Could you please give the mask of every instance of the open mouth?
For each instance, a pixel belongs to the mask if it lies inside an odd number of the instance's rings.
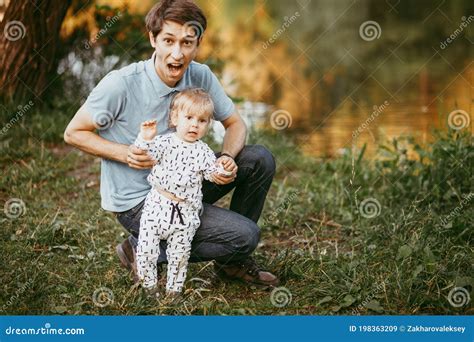
[[[167,63],[168,69],[171,75],[178,75],[181,71],[183,67],[183,64],[179,63],[169,63],[168,65]]]

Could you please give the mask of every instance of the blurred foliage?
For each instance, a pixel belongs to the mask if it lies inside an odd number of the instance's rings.
[[[129,12],[128,7],[116,8],[112,8],[108,6],[96,6],[95,19],[98,27],[102,29],[107,28],[106,34],[102,35],[93,46],[101,46],[102,52],[105,56],[112,55],[122,56],[122,60],[130,62],[149,58],[151,47],[149,41],[147,32],[145,28],[144,16],[140,14],[133,14]]]
[[[65,98],[79,100],[86,97],[90,91],[109,71],[120,68],[133,62],[149,58],[152,49],[149,42],[145,27],[143,14],[130,13],[128,6],[115,8],[105,5],[77,6],[69,12],[64,24],[65,30],[62,43],[59,48],[58,57],[61,61],[58,72],[62,75],[53,86],[52,94],[61,94],[53,99],[53,106],[63,103]]]
[[[338,1],[315,0],[301,3],[279,0],[264,3],[254,0],[242,2],[226,1],[217,3],[202,0],[198,2],[208,16],[209,25],[197,60],[207,64],[220,78],[230,96],[268,103],[305,117],[319,119],[333,110],[340,100],[358,88],[358,84],[373,72],[375,77],[396,89],[423,66],[438,47],[459,25],[462,16],[472,13],[472,1],[443,2],[438,5],[430,1],[413,2],[405,1],[380,3],[374,0]],[[143,11],[130,10],[128,6],[113,7],[108,5],[97,5],[95,1],[75,0],[64,25],[63,43],[59,48],[59,58],[63,61],[52,94],[68,98],[85,97],[96,83],[109,71],[149,57],[152,51],[145,28]],[[453,43],[430,62],[430,76],[449,75],[453,66],[462,66],[468,56],[472,55],[473,48],[468,39],[473,40],[471,25],[466,28]],[[382,32],[380,39],[369,42],[362,41],[359,36],[359,25],[369,19],[379,22]],[[283,22],[298,11],[301,15],[265,50],[261,45],[280,29]],[[366,87],[361,87],[359,97],[370,100],[374,94],[364,94]],[[291,66],[291,73],[287,72],[282,66]],[[295,92],[294,85],[298,85],[299,92]],[[390,58],[390,51],[397,52]],[[151,2],[141,10],[152,6]],[[303,98],[298,94],[308,94]]]
[[[96,5],[89,8],[81,8],[82,13],[77,13],[71,11],[65,21],[70,21],[73,28],[69,34],[64,38],[61,50],[64,56],[73,51],[84,57],[96,58],[98,53],[103,56],[114,55],[121,55],[126,54],[125,58],[132,60],[139,60],[147,57],[150,50],[150,46],[146,32],[143,14],[138,14],[130,13],[127,6],[113,8],[107,5]]]

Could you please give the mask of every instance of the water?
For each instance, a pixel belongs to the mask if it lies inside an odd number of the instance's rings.
[[[414,135],[419,143],[430,143],[432,128],[447,128],[447,116],[455,110],[463,110],[464,119],[471,122],[465,129],[472,129],[471,119],[473,92],[473,48],[474,38],[470,25],[474,25],[471,3],[460,1],[447,6],[431,1],[420,1],[414,6],[406,2],[393,3],[376,1],[316,1],[302,0],[293,2],[283,1],[224,1],[207,7],[210,25],[199,58],[203,62],[214,64],[213,69],[218,71],[227,90],[233,97],[242,97],[251,101],[267,103],[273,111],[279,111],[284,129],[280,133],[294,135],[305,153],[318,156],[333,156],[354,145],[360,147],[367,143],[367,154],[372,157],[378,143],[400,136]],[[279,125],[271,120],[271,110],[265,118],[248,116],[255,125],[273,129]],[[457,36],[446,46],[447,40],[453,33]]]

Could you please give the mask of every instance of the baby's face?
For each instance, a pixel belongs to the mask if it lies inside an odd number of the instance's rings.
[[[206,114],[198,114],[182,111],[180,111],[174,119],[172,124],[176,125],[176,129],[178,137],[187,142],[194,142],[203,137],[207,132],[210,122],[210,116]]]

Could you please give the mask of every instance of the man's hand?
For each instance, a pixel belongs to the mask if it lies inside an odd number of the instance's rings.
[[[144,140],[149,141],[153,140],[155,137],[157,133],[157,121],[155,120],[147,120],[149,121],[144,121],[141,125],[140,130],[140,134]]]
[[[127,163],[129,167],[136,169],[147,169],[151,168],[155,165],[156,161],[151,158],[147,153],[147,151],[138,148],[133,144],[128,147],[127,158]]]
[[[231,175],[227,176],[222,175],[218,173],[214,173],[213,176],[214,183],[221,185],[223,185],[228,184],[234,181],[237,175],[238,167],[234,160],[231,158],[227,156],[222,156],[217,159],[217,164],[220,164],[227,171],[231,172]]]

